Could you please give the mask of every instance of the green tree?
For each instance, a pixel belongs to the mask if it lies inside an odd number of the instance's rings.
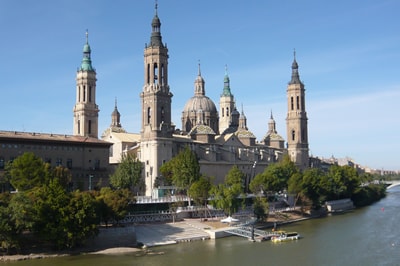
[[[68,215],[72,215],[68,211],[68,207],[70,200],[70,196],[60,184],[57,178],[50,181],[48,185],[37,187],[31,191],[31,195],[34,205],[33,207],[34,211],[33,220],[34,218],[33,231],[42,239],[48,241],[56,248],[61,249],[68,246]]]
[[[242,202],[239,196],[243,193],[244,187],[244,183],[243,181],[245,177],[244,173],[240,171],[240,170],[236,165],[233,166],[225,177],[225,183],[214,186],[211,190],[211,194],[213,198],[212,202],[215,207],[222,209],[229,215],[237,211]]]
[[[31,189],[36,186],[40,186],[48,182],[49,172],[49,166],[44,163],[42,159],[31,152],[26,152],[20,156],[15,159],[12,163],[7,163],[6,168],[6,173],[10,178],[10,182],[13,187],[19,191],[23,191]]]
[[[298,172],[296,173],[295,173],[289,178],[288,183],[288,193],[290,194],[294,194],[295,196],[295,200],[294,205],[296,206],[298,200],[304,195],[303,186],[303,177],[302,173]]]
[[[84,244],[86,240],[95,236],[98,234],[98,225],[100,222],[97,206],[97,202],[93,194],[89,192],[85,191],[85,192],[76,191],[72,193],[70,201],[66,209],[66,214],[69,214],[65,217],[65,222],[67,233],[66,247],[71,248]]]
[[[306,197],[311,201],[314,208],[319,208],[321,205],[321,201],[323,201],[325,196],[325,191],[322,185],[326,175],[320,169],[314,168],[309,168],[304,171],[303,176],[302,188],[302,192],[304,195]]]
[[[212,185],[210,179],[203,176],[198,180],[196,181],[190,186],[189,193],[193,200],[197,205],[204,205],[206,204],[210,194],[210,192]]]
[[[60,185],[66,189],[66,190],[70,190],[71,188],[72,175],[69,169],[63,166],[56,166],[51,172],[52,178],[57,178],[59,181]]]
[[[324,180],[322,180],[322,185],[325,190],[325,194],[327,195],[327,200],[333,200],[351,197],[356,188],[360,186],[361,181],[355,168],[348,166],[344,166],[332,165],[329,169],[327,174]]]
[[[260,221],[264,221],[267,219],[269,212],[269,205],[267,199],[264,197],[256,196],[258,197],[254,198],[253,209],[254,215],[258,218],[256,219]]]
[[[259,193],[262,191],[266,192],[269,191],[276,192],[284,190],[288,187],[288,180],[295,174],[299,173],[299,171],[295,164],[294,164],[287,155],[281,162],[271,164],[265,169],[263,173],[256,175],[254,179],[251,181],[249,186],[251,191],[254,193]]]
[[[104,187],[100,189],[100,193],[97,199],[102,206],[102,212],[101,216],[103,220],[107,225],[109,221],[113,221],[118,222],[126,216],[128,212],[128,206],[131,201],[133,197],[128,189],[123,189],[113,190],[108,187]]]
[[[190,150],[188,146],[187,146],[169,161],[162,166],[161,165],[160,171],[164,177],[172,179],[172,184],[177,187],[184,190],[189,194],[189,189],[191,185],[195,182],[200,179],[200,165],[197,157],[195,153]]]
[[[131,189],[138,184],[141,177],[142,169],[142,163],[135,157],[131,155],[127,155],[123,154],[120,163],[117,168],[114,174],[110,176],[110,183],[113,187],[121,189]]]

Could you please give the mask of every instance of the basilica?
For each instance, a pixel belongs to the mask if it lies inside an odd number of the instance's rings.
[[[187,146],[195,152],[199,160],[201,173],[212,178],[216,184],[222,182],[230,169],[235,165],[244,173],[246,186],[255,175],[262,172],[269,164],[279,161],[287,154],[300,169],[309,168],[309,157],[307,117],[305,99],[305,89],[298,72],[298,64],[294,55],[291,77],[287,87],[286,141],[278,134],[272,112],[265,122],[268,126],[264,137],[258,141],[247,125],[247,119],[242,108],[238,110],[234,93],[231,89],[228,71],[221,79],[221,90],[218,106],[206,95],[205,83],[199,63],[197,76],[194,81],[194,93],[182,109],[181,124],[178,128],[171,118],[173,92],[168,83],[168,65],[169,55],[167,47],[162,40],[161,25],[156,4],[154,17],[151,22],[151,37],[144,50],[144,59],[143,86],[139,96],[141,104],[141,132],[128,132],[122,127],[116,99],[114,109],[111,114],[111,125],[99,135],[99,107],[96,102],[96,70],[92,65],[91,50],[87,33],[83,51],[83,58],[76,75],[76,100],[73,110],[73,135],[47,133],[0,131],[0,179],[4,174],[5,164],[26,152],[33,152],[53,167],[62,166],[69,168],[72,175],[72,188],[85,190],[108,185],[108,178],[120,161],[122,154],[134,154],[143,164],[143,178],[146,190],[142,192],[145,196],[157,198],[162,188],[154,186],[156,179],[161,178],[160,167]]]
[[[102,135],[103,140],[113,142],[114,155],[118,158],[122,152],[132,153],[136,155],[144,165],[144,178],[146,186],[146,196],[157,197],[157,188],[153,187],[154,182],[161,174],[159,170],[161,165],[168,161],[186,146],[196,153],[201,166],[201,173],[207,176],[214,177],[216,183],[222,182],[225,176],[233,165],[237,165],[245,175],[247,184],[258,173],[262,172],[268,164],[279,161],[286,154],[302,169],[309,167],[309,157],[307,119],[305,104],[305,88],[299,77],[298,66],[295,57],[292,66],[292,75],[287,87],[287,99],[288,109],[286,121],[287,125],[287,142],[278,134],[272,112],[268,124],[268,130],[263,138],[259,142],[247,126],[247,120],[242,107],[239,113],[234,95],[230,87],[230,81],[227,70],[223,79],[223,84],[219,101],[219,107],[206,95],[205,82],[201,74],[201,68],[199,63],[197,76],[194,82],[194,94],[186,103],[182,110],[181,123],[181,129],[177,129],[176,125],[171,119],[171,108],[173,95],[168,82],[168,49],[162,40],[161,25],[156,6],[155,13],[151,25],[152,29],[150,39],[144,50],[144,83],[140,96],[142,110],[141,129],[140,134],[128,133],[123,129],[119,120],[120,116],[116,104],[113,112],[111,126]],[[96,107],[92,107],[91,111],[96,114]]]

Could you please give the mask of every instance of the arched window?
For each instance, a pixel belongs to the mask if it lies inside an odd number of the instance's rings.
[[[147,124],[150,124],[151,120],[151,107],[148,107],[147,110]]]
[[[81,130],[80,121],[79,119],[77,125],[78,131],[78,135],[80,135]]]
[[[222,116],[223,118],[225,114],[224,113],[224,108],[221,109]]]
[[[295,109],[294,108],[293,96],[292,98],[291,96],[291,110]]]
[[[292,136],[292,141],[295,141],[295,130],[292,130],[291,134]]]
[[[157,63],[154,63],[154,68],[153,72],[154,80],[154,84],[157,84],[158,82],[158,67]]]
[[[86,87],[84,84],[83,89],[83,102],[87,101],[86,100]]]
[[[229,116],[229,107],[227,107],[226,110],[226,116]]]
[[[146,74],[147,78],[146,83],[149,84],[150,82],[150,64],[147,64],[147,76]]]
[[[300,105],[299,96],[297,96],[296,99],[297,110],[301,109],[300,108]]]
[[[90,119],[88,122],[88,134],[91,134],[92,132],[92,122]]]

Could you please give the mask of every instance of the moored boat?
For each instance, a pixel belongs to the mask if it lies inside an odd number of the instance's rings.
[[[300,238],[300,235],[296,232],[284,232],[276,236],[271,237],[271,241],[274,242],[281,242],[285,241],[296,240]]]

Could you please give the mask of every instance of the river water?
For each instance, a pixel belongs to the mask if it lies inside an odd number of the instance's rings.
[[[134,255],[130,254],[120,255],[83,255],[50,259],[24,261],[9,263],[17,266],[28,265],[32,266],[41,265],[47,266],[54,265],[60,266],[67,265],[87,266],[92,265],[100,266],[107,265],[139,265],[143,266],[164,265],[188,265],[192,266],[203,265],[216,265],[220,266],[239,265],[342,265],[400,265],[400,186],[388,191],[387,197],[371,206],[338,215],[334,215],[318,219],[308,220],[282,227],[283,231],[298,231],[304,238],[293,242],[277,243],[268,242],[254,243],[239,237],[229,237],[215,240],[198,241],[151,248],[156,253],[162,253],[162,255]]]

